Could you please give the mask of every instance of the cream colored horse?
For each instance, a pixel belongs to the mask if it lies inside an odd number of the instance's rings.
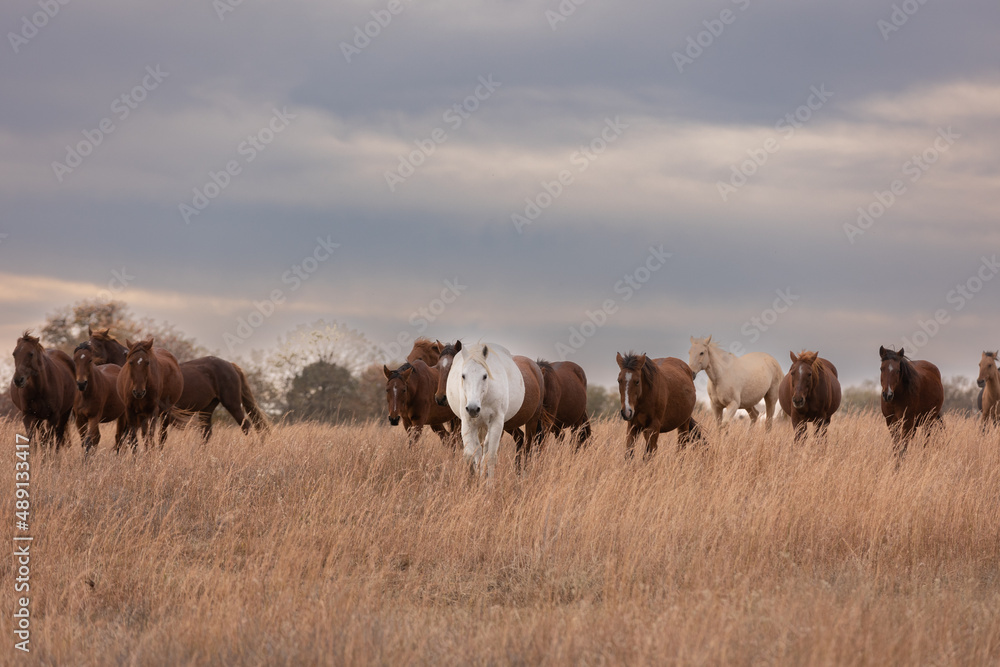
[[[763,399],[765,403],[766,427],[770,428],[781,382],[784,374],[777,360],[765,353],[754,352],[738,357],[723,349],[709,337],[702,339],[690,338],[689,365],[695,375],[704,369],[708,378],[708,391],[712,409],[718,422],[731,421],[739,409],[745,410],[754,423],[760,414],[755,406]]]

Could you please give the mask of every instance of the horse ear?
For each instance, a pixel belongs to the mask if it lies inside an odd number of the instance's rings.
[[[411,366],[410,366],[400,373],[401,376],[404,381],[404,382],[408,380],[413,371],[413,367]]]
[[[616,359],[617,363],[620,368],[623,368],[623,361],[624,361],[623,357],[620,352],[618,353],[617,354]]]
[[[488,353],[488,346],[484,344],[483,347],[482,351],[482,355],[484,359],[487,357]]]
[[[796,356],[793,351],[790,351],[790,358],[793,364],[797,362],[799,360]]]
[[[711,343],[712,339],[712,335],[709,335],[705,340],[705,342],[706,344]]]
[[[879,351],[879,356],[884,359],[886,355],[886,351],[884,347],[885,346],[880,346]]]
[[[435,343],[431,345],[431,348],[439,354],[442,351],[443,347],[439,341],[436,341]]]
[[[691,336],[689,338],[691,344],[694,344],[696,340],[695,337]]]
[[[126,338],[126,340],[125,344],[127,348],[131,349],[132,345],[130,339]]]
[[[92,329],[90,325],[88,325],[88,337],[92,337],[93,334]]]
[[[386,365],[383,365],[383,371],[386,378],[389,379],[391,375],[391,372]]]
[[[457,352],[462,350],[462,344],[461,340],[457,340],[455,344],[455,349]]]
[[[900,349],[898,352],[898,353],[901,358],[905,356],[905,352],[904,348],[900,348]]]

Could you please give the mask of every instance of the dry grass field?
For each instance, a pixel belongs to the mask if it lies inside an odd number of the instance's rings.
[[[504,438],[498,477],[491,482],[471,479],[459,456],[430,435],[409,449],[401,427],[279,426],[265,439],[247,439],[232,428],[219,429],[207,447],[191,432],[174,432],[162,451],[116,456],[109,450],[110,430],[93,460],[84,463],[79,443],[55,456],[31,453],[31,654],[26,660],[55,665],[545,664],[808,665],[992,665],[1000,663],[1000,431],[981,434],[977,421],[948,417],[946,432],[927,447],[914,447],[897,472],[883,421],[872,414],[836,417],[826,441],[793,442],[787,421],[769,433],[737,423],[724,433],[706,423],[710,446],[677,453],[672,433],[650,461],[623,459],[624,423],[599,423],[589,447],[577,454],[566,444],[550,442],[523,476],[512,473],[512,440]],[[13,534],[15,424],[0,422],[4,476],[0,496],[7,546]],[[23,656],[13,649],[14,565],[8,556],[0,566],[5,664]]]

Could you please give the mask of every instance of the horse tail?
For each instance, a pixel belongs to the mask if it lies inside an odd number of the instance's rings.
[[[232,363],[233,366],[240,378],[241,390],[241,402],[255,429],[259,432],[270,432],[270,423],[266,416],[258,405],[253,395],[248,381],[244,371],[239,365]]]

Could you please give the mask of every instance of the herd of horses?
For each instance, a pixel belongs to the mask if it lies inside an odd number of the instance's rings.
[[[102,329],[77,346],[72,357],[58,349],[44,349],[38,338],[25,331],[14,349],[15,372],[10,387],[11,400],[21,412],[28,437],[62,446],[72,415],[87,454],[100,443],[100,423],[116,422],[115,451],[125,444],[136,449],[140,432],[149,448],[158,427],[161,447],[170,423],[197,420],[206,441],[211,437],[213,410],[221,403],[245,433],[268,430],[269,422],[257,404],[241,367],[212,355],[181,363],[151,339],[122,344]],[[505,431],[514,438],[517,468],[546,435],[573,434],[579,448],[592,434],[587,409],[587,377],[582,367],[571,361],[549,362],[511,354],[505,347],[491,343],[444,343],[418,338],[405,363],[393,370],[383,365],[389,424],[403,423],[412,444],[427,425],[445,442],[460,446],[474,471],[493,475],[501,436]],[[741,409],[755,422],[761,400],[765,406],[765,428],[771,428],[776,404],[790,417],[796,441],[804,436],[811,423],[822,437],[842,402],[837,367],[814,351],[790,352],[791,366],[786,374],[774,357],[757,351],[736,357],[708,338],[691,338],[688,363],[675,357],[655,358],[631,352],[617,355],[620,416],[627,422],[626,453],[632,457],[638,436],[644,435],[646,456],[655,452],[660,434],[677,431],[678,447],[705,439],[693,416],[696,403],[695,376],[705,370],[711,410],[719,423],[730,422]],[[881,410],[894,441],[894,452],[901,458],[916,428],[940,424],[944,392],[939,369],[931,362],[910,360],[904,353],[880,347]],[[983,423],[1000,423],[1000,373],[997,368],[998,352],[982,352],[978,381]]]
[[[508,431],[515,440],[515,466],[548,432],[559,437],[566,429],[575,432],[578,447],[591,435],[587,411],[587,378],[581,366],[569,361],[552,363],[513,355],[503,346],[489,343],[463,347],[461,340],[450,345],[424,339],[417,340],[405,363],[395,370],[383,366],[390,424],[402,421],[413,442],[428,425],[446,442],[460,444],[473,469],[493,473],[501,434]],[[711,408],[718,423],[731,421],[739,409],[747,412],[752,422],[758,420],[758,403],[765,402],[765,428],[771,427],[776,404],[790,417],[796,441],[803,437],[811,423],[822,437],[841,404],[841,389],[835,365],[814,351],[790,352],[791,366],[786,374],[774,357],[757,351],[736,357],[708,338],[690,338],[689,362],[673,357],[653,358],[631,352],[617,355],[620,415],[628,424],[625,453],[632,457],[636,440],[643,434],[647,456],[656,451],[659,435],[676,430],[679,448],[705,438],[693,415],[696,403],[695,376],[705,370]],[[931,362],[909,360],[902,349],[895,351],[880,347],[881,410],[893,439],[895,455],[902,458],[917,426],[940,424],[944,393],[939,369]],[[984,422],[1000,422],[1000,373],[997,368],[998,352],[984,352],[980,362],[981,408]]]
[[[100,443],[100,423],[116,422],[115,451],[119,451],[123,443],[136,450],[140,432],[149,448],[159,427],[159,445],[165,441],[169,424],[179,420],[197,420],[206,442],[212,434],[212,413],[220,403],[247,434],[252,426],[258,431],[269,429],[268,420],[255,401],[244,371],[237,365],[211,355],[181,363],[168,350],[154,345],[153,339],[121,344],[106,330],[88,331],[90,338],[77,346],[72,357],[59,349],[45,349],[38,338],[26,332],[19,338],[13,353],[15,368],[10,387],[10,396],[16,408],[20,410],[27,437],[33,440],[37,432],[42,441],[60,448],[65,442],[68,423],[73,416],[86,454]]]

